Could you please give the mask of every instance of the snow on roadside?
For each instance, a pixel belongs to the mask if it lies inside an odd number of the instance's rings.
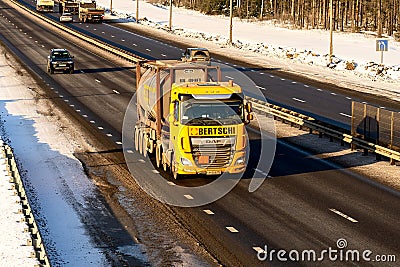
[[[234,19],[233,46],[245,51],[251,51],[258,54],[279,59],[288,59],[305,64],[352,72],[356,75],[366,79],[400,83],[400,42],[395,42],[393,38],[389,37],[389,51],[384,53],[384,65],[380,66],[380,53],[375,51],[375,36],[370,33],[358,33],[354,34],[337,32],[334,33],[334,52],[335,56],[331,64],[328,56],[329,48],[329,32],[321,30],[293,30],[276,26],[271,22],[248,22],[244,20]],[[173,28],[172,33],[176,35],[214,43],[222,47],[227,47],[229,21],[227,17],[221,16],[208,16],[192,10],[173,7]],[[154,28],[168,30],[169,6],[153,5],[144,1],[139,1],[139,13],[140,23]],[[113,0],[113,14],[132,22],[136,16],[136,1]],[[107,0],[98,0],[97,2],[104,7],[109,8],[111,3]]]
[[[41,113],[50,112],[47,107],[40,106],[41,101],[28,87],[32,88],[36,85],[28,76],[26,72],[18,68],[14,69],[9,66],[9,60],[4,53],[0,53],[0,96],[1,136],[13,149],[20,168],[32,208],[46,246],[51,261],[54,266],[104,266],[107,261],[100,248],[95,247],[81,222],[75,206],[85,206],[85,198],[89,197],[95,193],[95,187],[84,173],[81,164],[73,155],[73,148],[71,140],[66,137],[57,125],[56,118],[51,119]],[[7,231],[20,231],[20,225],[15,220],[13,224],[9,222]],[[14,265],[15,259],[11,258],[0,266],[28,266],[21,264]],[[24,248],[15,248],[15,253],[22,253]],[[4,195],[1,195],[1,202],[5,202]],[[1,253],[5,249],[2,241]],[[26,242],[25,238],[22,243]]]

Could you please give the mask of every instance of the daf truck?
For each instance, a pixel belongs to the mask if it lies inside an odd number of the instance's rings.
[[[36,3],[36,10],[40,12],[53,12],[54,6],[54,1],[52,0],[37,0]]]
[[[134,129],[135,149],[145,156],[149,153],[155,154],[155,162],[157,166],[170,171],[175,179],[183,175],[187,176],[199,174],[212,175],[218,175],[225,173],[235,174],[244,172],[246,165],[246,152],[247,140],[245,126],[253,117],[250,103],[245,102],[242,88],[231,81],[221,82],[221,71],[219,67],[192,63],[183,63],[179,60],[138,62],[136,66],[137,86],[137,121]]]

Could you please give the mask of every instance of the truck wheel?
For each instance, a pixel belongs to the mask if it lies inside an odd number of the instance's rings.
[[[177,169],[175,166],[174,168],[175,164],[171,163],[171,167],[170,167],[173,178],[176,180],[180,179],[182,175],[180,173],[179,175]]]
[[[135,125],[134,132],[134,142],[135,150],[138,151],[139,147],[139,128],[136,126]]]
[[[166,163],[165,155],[162,154],[162,156],[161,154],[162,160],[163,169],[166,173],[168,169],[167,161]]]
[[[157,146],[156,149],[156,153],[155,157],[156,163],[157,168],[159,168],[161,164],[162,160],[161,156],[162,158],[162,155],[161,146]]]
[[[142,148],[143,156],[146,157],[147,155],[147,146],[148,138],[146,132],[143,131],[142,142]]]
[[[74,69],[72,69],[74,68],[70,69],[69,73],[72,74],[74,73]]]
[[[138,143],[139,153],[142,154],[143,154],[143,145],[142,147],[143,141],[143,134],[141,129],[139,129],[138,138]]]
[[[51,66],[50,69],[50,74],[54,74],[54,70]]]

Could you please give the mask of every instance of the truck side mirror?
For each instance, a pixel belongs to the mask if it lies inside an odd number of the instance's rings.
[[[249,122],[254,119],[254,117],[252,113],[248,113],[250,114],[247,114],[247,121]]]
[[[252,107],[251,102],[246,102],[245,107],[246,111],[249,113],[253,112],[252,111]]]

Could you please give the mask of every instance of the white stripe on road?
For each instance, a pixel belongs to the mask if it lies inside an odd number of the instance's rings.
[[[333,208],[330,208],[329,210],[350,221],[354,223],[355,223],[359,222],[355,219],[337,210]]]
[[[322,89],[319,88],[316,90],[320,91],[324,91]]]
[[[303,103],[307,102],[306,101],[301,99],[296,98],[292,98],[293,100]]]
[[[258,88],[262,90],[266,90],[266,88],[259,86],[255,86]]]
[[[225,76],[226,78],[234,80],[234,78],[229,76]]]
[[[346,97],[346,99],[351,100],[351,97]]]
[[[347,117],[352,118],[352,116],[344,113],[338,113],[341,115]]]
[[[269,174],[265,172],[256,168],[254,168],[255,171],[260,173],[265,176],[266,176]]]
[[[258,253],[265,253],[265,250],[260,247],[251,247]]]
[[[176,184],[170,181],[168,181],[167,184],[172,185],[176,185]]]
[[[338,95],[335,93],[331,92],[331,95]]]
[[[114,93],[119,94],[120,94],[120,92],[116,90],[113,90]]]
[[[225,228],[228,229],[230,232],[235,233],[240,232],[238,230],[233,227],[229,226]]]
[[[214,212],[210,211],[212,210],[207,209],[202,211],[209,215],[214,215]]]
[[[187,194],[188,195],[184,195],[184,197],[190,200],[194,199],[191,195]]]
[[[97,79],[94,80],[98,83],[101,83],[101,81]]]
[[[159,172],[160,171],[154,170],[152,170],[153,173],[158,174]]]

